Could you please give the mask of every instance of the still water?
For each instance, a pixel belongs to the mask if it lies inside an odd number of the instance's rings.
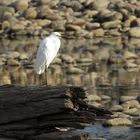
[[[109,96],[111,100],[107,102],[101,101],[100,104],[106,108],[109,108],[114,105],[119,103],[119,100],[122,95],[140,96],[140,71],[139,67],[140,61],[140,40],[136,39],[118,38],[104,38],[91,40],[81,39],[76,39],[62,40],[62,45],[58,55],[50,66],[47,72],[47,76],[45,72],[41,78],[34,73],[33,67],[36,51],[41,38],[36,37],[36,38],[19,37],[14,39],[0,38],[0,85],[11,84],[25,85],[32,86],[38,86],[45,85],[47,79],[48,86],[49,85],[55,86],[60,85],[76,85],[82,86],[86,88],[89,94],[92,94],[100,96]],[[90,137],[101,137],[105,138],[109,140],[138,140],[140,135],[140,131],[127,127],[110,127],[108,128],[104,127],[99,123],[87,127],[83,130],[89,133]],[[126,68],[126,59],[124,62],[124,54],[129,51],[133,53],[133,54],[137,55],[137,60],[130,55],[127,60],[136,61],[137,65],[130,65],[135,67]],[[77,68],[77,71],[72,71],[71,68]]]

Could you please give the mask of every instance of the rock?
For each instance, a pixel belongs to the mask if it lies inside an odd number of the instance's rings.
[[[1,58],[0,61],[0,66],[4,65],[5,64]]]
[[[51,1],[49,0],[39,0],[38,3],[40,5],[46,5]]]
[[[117,112],[122,111],[123,111],[123,109],[121,105],[115,105],[113,106],[112,106],[110,110],[113,111]]]
[[[10,25],[16,24],[15,23],[19,21],[15,18],[17,17],[13,17],[15,16],[11,13],[10,12],[6,12],[3,16],[3,21],[7,21],[11,24]]]
[[[96,10],[91,10],[93,11],[89,10],[86,10],[83,15],[83,18],[88,19],[95,17],[98,15],[98,11]]]
[[[3,21],[4,19],[4,15],[7,13],[11,13],[13,16],[15,13],[15,12],[14,8],[6,6],[4,6],[0,5],[0,21]]]
[[[36,12],[35,8],[31,7],[32,8],[28,8],[27,11],[26,9],[24,15],[26,19],[35,19],[37,16],[37,10]]]
[[[18,0],[0,0],[0,5],[6,5],[6,6],[10,5],[16,1]]]
[[[124,102],[132,100],[134,100],[138,97],[134,96],[121,96],[120,101],[120,102]]]
[[[29,58],[29,54],[25,52],[21,52],[19,58],[20,60],[24,60],[24,59],[28,60]]]
[[[83,27],[85,25],[86,21],[85,20],[80,18],[76,18],[76,19],[72,21],[73,26],[74,25],[77,25],[81,27]]]
[[[106,95],[103,95],[101,97],[102,100],[111,100],[111,97]],[[97,75],[97,74],[96,74]],[[96,77],[97,77],[97,76]]]
[[[52,1],[50,0],[41,0],[37,1],[39,5],[47,5],[51,8],[56,7],[59,2],[59,0]]]
[[[131,15],[126,21],[125,19],[123,26],[126,27],[131,27],[132,23],[136,18],[135,16]]]
[[[106,22],[111,21],[113,16],[114,16],[115,13],[107,9],[99,11],[98,15],[97,16],[98,20],[101,22]]]
[[[17,60],[13,59],[8,59],[7,64],[9,66],[20,66],[20,64]]]
[[[104,29],[108,29],[117,28],[120,24],[121,23],[119,19],[117,22],[117,19],[116,21],[112,21],[104,22],[102,25]]]
[[[107,31],[107,34],[113,36],[121,36],[121,33],[117,30],[119,29],[111,29]]]
[[[100,27],[100,23],[96,22],[92,23],[87,23],[86,25],[86,29],[90,31],[94,29],[96,29]]]
[[[127,101],[122,104],[123,109],[126,110],[132,108],[140,108],[140,105],[138,101],[136,100],[129,100],[131,101]]]
[[[125,69],[130,72],[134,71],[138,71],[139,69],[139,65],[136,64],[131,62],[132,61],[129,62],[128,60],[124,66]]]
[[[14,23],[16,24],[12,24],[10,28],[12,31],[12,32],[16,32],[20,30],[24,30],[25,28],[25,26],[23,24],[19,23]]]
[[[139,18],[140,18],[140,9],[138,7],[136,10],[135,8],[135,12],[134,10],[136,16]]]
[[[12,82],[10,77],[9,79],[9,73],[5,72],[4,72],[2,77],[1,80],[3,84],[4,85],[13,83]]]
[[[68,55],[62,54],[61,57],[62,61],[68,63],[74,63],[74,58]]]
[[[110,2],[110,0],[94,0],[93,3],[92,7],[94,8],[92,9],[99,10],[107,9],[107,8]]]
[[[137,59],[139,57],[134,53],[129,51],[125,51],[123,57],[124,60],[133,59]]]
[[[130,37],[133,37],[140,38],[140,27],[134,27],[130,29],[128,33]]]
[[[83,74],[84,72],[82,69],[74,67],[70,67],[69,69],[68,67],[67,73],[70,74]]]
[[[10,28],[10,22],[6,20],[2,22],[2,30],[6,30],[6,29]]]
[[[54,22],[52,22],[51,26],[54,30],[65,31],[65,22],[67,21],[61,20],[57,20]]]
[[[132,125],[132,123],[129,119],[125,118],[113,118],[115,119],[110,119],[105,121],[103,125],[108,126],[114,126],[127,125]]]
[[[87,103],[91,106],[98,108],[103,108],[103,105],[101,103],[94,101],[90,101]]]
[[[67,31],[76,31],[81,30],[81,27],[77,25],[70,24],[66,24],[66,26],[65,27]]]
[[[140,25],[140,18],[138,18],[134,19],[132,22],[131,20],[130,27],[139,27]]]
[[[27,9],[28,7],[28,0],[23,0],[25,1],[21,0],[17,0],[13,5],[17,11],[23,11]]]
[[[131,119],[133,118],[129,115],[122,112],[113,112],[112,118],[126,118]]]
[[[83,7],[83,6],[80,2],[76,0],[72,0],[71,2],[71,6],[74,11],[80,11]]]
[[[118,12],[115,12],[111,18],[113,19],[111,20],[118,20],[122,21],[123,20],[123,16],[122,13]]]
[[[81,38],[87,36],[88,32],[86,30],[83,29],[75,31],[74,36],[78,38]]]
[[[123,111],[123,112],[132,116],[134,116],[139,115],[137,113],[138,109],[136,108],[129,108],[131,109],[127,109]]]
[[[45,27],[49,26],[51,24],[51,20],[43,19],[39,19],[35,20],[35,21],[38,26]]]
[[[97,37],[101,37],[105,35],[103,34],[105,34],[103,29],[102,28],[98,28],[100,29],[93,30],[93,36]]]
[[[51,9],[50,8],[48,5],[45,5],[37,7],[37,11],[38,15],[37,13],[37,18],[44,19],[44,18],[47,19],[52,20],[52,21],[61,19],[62,18],[58,15],[58,11],[54,11]]]
[[[101,97],[97,95],[88,95],[87,98],[88,101],[101,101]]]
[[[80,58],[82,59],[78,59],[77,62],[80,63],[92,63],[93,61],[93,59],[89,58]]]
[[[5,56],[5,58],[10,59],[14,59],[19,58],[20,54],[19,52],[15,51],[8,51],[4,54]]]
[[[52,63],[60,65],[62,62],[60,58],[56,57],[53,61]]]

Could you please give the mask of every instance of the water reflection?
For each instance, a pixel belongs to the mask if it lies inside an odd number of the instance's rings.
[[[122,68],[124,64],[116,63],[116,58],[110,59],[110,57],[116,57],[118,63],[119,59],[118,55],[122,55],[127,50],[128,50],[137,54],[137,56],[140,56],[139,52],[139,47],[137,47],[139,40],[134,39],[136,41],[131,40],[127,41],[122,38],[114,38],[116,39],[108,38],[101,38],[103,39],[87,40],[83,39],[75,40],[76,39],[70,40],[62,40],[62,46],[58,55],[58,56],[51,65],[48,70],[47,73],[48,85],[65,85],[63,84],[81,85],[90,89],[91,94],[93,89],[98,89],[102,87],[101,89],[106,88],[110,88],[116,90],[116,87],[128,89],[126,88],[130,88],[139,87],[140,81],[140,73],[138,68],[136,71],[128,71]],[[9,84],[32,85],[41,85],[45,83],[46,78],[45,74],[39,79],[34,72],[33,67],[34,60],[36,52],[40,39],[39,37],[33,38],[22,37],[10,40],[11,39],[3,38],[0,41],[0,57],[5,65],[1,64],[0,71],[0,85]],[[74,74],[67,74],[68,70],[71,65],[84,70],[84,74],[80,74],[76,75]],[[69,62],[61,60],[62,53],[68,55],[75,60],[72,64],[68,64]],[[8,61],[11,59],[15,59],[21,64],[18,66],[14,66]],[[111,66],[107,64],[109,59],[115,61]],[[89,60],[85,60],[86,57]],[[139,57],[137,61],[140,61]]]

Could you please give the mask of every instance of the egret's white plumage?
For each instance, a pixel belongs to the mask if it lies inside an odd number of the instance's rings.
[[[57,32],[52,32],[49,36],[42,40],[39,46],[37,53],[35,64],[35,70],[37,74],[42,74],[45,70],[46,67],[47,69],[49,65],[57,54],[58,50],[59,50],[61,43],[59,37],[61,37],[61,34]]]

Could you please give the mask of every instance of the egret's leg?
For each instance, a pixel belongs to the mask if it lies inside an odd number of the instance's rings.
[[[42,75],[38,75],[39,81],[39,85],[42,85],[42,76],[44,75],[40,74]]]
[[[45,81],[46,87],[48,85],[47,76],[47,68],[45,68]]]

